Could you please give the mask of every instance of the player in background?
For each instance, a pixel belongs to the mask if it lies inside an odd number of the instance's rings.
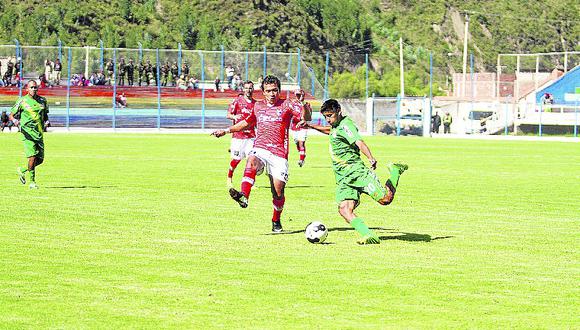
[[[256,136],[255,131],[255,124],[241,131],[234,132],[231,141],[230,149],[231,157],[230,165],[227,177],[227,182],[228,188],[232,188],[233,186],[232,180],[234,171],[243,158],[247,158],[253,147],[254,141]],[[234,125],[248,118],[252,113],[256,102],[253,98],[253,91],[254,89],[253,82],[248,80],[243,83],[243,92],[230,103],[226,117],[232,120]]]
[[[299,159],[298,164],[301,168],[304,164],[306,155],[306,147],[305,147],[308,129],[305,127],[299,127],[294,123],[292,123],[291,128],[293,139],[296,145],[297,149],[299,153]],[[307,102],[304,101],[305,96],[305,92],[301,89],[297,89],[294,93],[296,98],[293,102],[294,106],[301,110],[303,107],[307,107],[309,112],[312,113],[311,105]]]
[[[323,103],[320,112],[331,126],[307,125],[329,136],[331,158],[336,181],[336,199],[340,215],[362,236],[358,244],[379,244],[381,239],[353,212],[360,202],[360,194],[365,193],[382,205],[388,205],[393,201],[400,175],[409,167],[405,164],[388,164],[389,179],[382,185],[374,172],[377,162],[369,148],[358,133],[358,129],[352,120],[348,117],[343,115],[339,103],[332,98]],[[361,152],[366,156],[370,164],[370,169],[366,166],[360,156]]]
[[[265,168],[269,177],[273,201],[272,231],[276,233],[283,231],[280,219],[285,202],[284,190],[288,177],[288,131],[292,122],[296,122],[302,125],[311,118],[311,113],[304,107],[301,113],[297,112],[290,101],[280,99],[281,84],[279,79],[274,76],[266,76],[262,82],[261,88],[265,99],[255,103],[253,115],[224,130],[216,130],[211,134],[219,138],[230,132],[238,132],[256,124],[256,139],[247,161],[241,186],[241,192],[231,187],[230,196],[243,208],[247,208],[250,194],[255,181],[256,173]]]
[[[45,124],[49,123],[48,116],[49,111],[46,99],[38,95],[38,86],[35,80],[30,80],[27,85],[27,94],[19,98],[11,110],[10,119],[17,125],[20,120],[20,131],[22,134],[22,140],[24,144],[25,155],[28,159],[27,167],[17,167],[17,173],[22,184],[26,184],[25,173],[29,172],[30,189],[38,189],[35,179],[35,170],[37,166],[43,163],[44,157],[44,147],[43,134],[45,130]]]

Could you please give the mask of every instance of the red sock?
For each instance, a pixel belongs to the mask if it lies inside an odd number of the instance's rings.
[[[230,167],[228,173],[228,178],[232,178],[233,177],[233,173],[236,168],[241,161],[242,160],[232,159],[230,163]]]
[[[243,179],[242,177],[241,192],[248,198],[249,198],[251,190],[254,184],[256,175],[256,170],[251,167],[245,167]]]
[[[273,214],[272,221],[275,222],[280,221],[280,218],[283,211],[285,201],[285,197],[283,197],[280,199],[273,198]]]
[[[301,162],[302,160],[303,162],[306,156],[306,150],[305,146],[303,147],[298,149]]]

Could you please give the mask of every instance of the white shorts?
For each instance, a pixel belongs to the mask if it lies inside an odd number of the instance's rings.
[[[274,178],[284,182],[288,182],[288,161],[281,157],[275,155],[271,152],[267,150],[260,148],[253,148],[250,152],[250,154],[258,158],[262,162],[265,167],[268,174]]]
[[[251,150],[252,150],[255,139],[242,139],[232,138],[230,148],[231,158],[233,159],[240,160],[248,157]]]
[[[300,130],[296,131],[291,129],[294,142],[301,141],[306,141],[307,135],[307,129],[302,129]]]

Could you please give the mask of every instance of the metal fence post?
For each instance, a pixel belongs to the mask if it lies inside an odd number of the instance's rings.
[[[220,81],[223,82],[224,80],[224,75],[225,59],[225,55],[224,46],[222,45],[220,45],[221,52],[220,57]]]
[[[181,77],[182,71],[182,47],[181,43],[178,43],[178,76]],[[159,64],[158,65],[159,67]]]
[[[400,119],[401,101],[402,99],[400,94],[397,95],[396,108],[396,136],[400,136]]]
[[[159,50],[157,47],[156,52],[156,68],[157,96],[157,129],[160,130],[161,126],[161,90],[160,85],[161,87],[160,74],[160,65],[159,54]]]
[[[313,69],[311,68],[309,68],[310,73],[311,77],[311,95],[314,96],[315,94],[315,73]]]
[[[100,39],[99,38],[100,48],[100,70],[102,71],[104,68],[104,45],[102,40]]]
[[[19,78],[17,82],[19,89],[19,97],[23,96],[22,95],[22,83],[23,77],[22,73],[23,59],[22,52],[19,41],[18,39],[14,39],[15,44],[16,48],[16,60],[15,67],[17,64],[20,71],[20,74],[17,70],[17,74],[19,74]]]
[[[139,51],[138,52],[138,62],[141,63],[143,56],[142,43],[140,42],[138,42]]]
[[[299,88],[301,84],[301,52],[300,48],[297,48],[297,53],[298,51],[297,58],[297,82]]]
[[[369,69],[368,58],[368,54],[369,53],[365,54],[365,98],[368,98],[369,94]]]
[[[67,63],[68,77],[66,103],[66,127],[68,131],[70,128],[70,97],[71,77],[71,69],[72,55],[72,51],[70,47],[68,49],[68,59]]]
[[[264,78],[267,74],[267,49],[265,45],[263,47],[263,76]]]
[[[249,79],[249,53],[250,52],[246,51],[245,62],[245,81],[248,81]]]
[[[111,82],[113,86],[113,98],[112,96],[113,113],[112,124],[113,130],[116,130],[116,107],[117,109],[116,102],[116,93],[117,95],[116,89],[117,85],[116,80],[116,72],[117,68],[116,61],[116,48],[113,48],[113,76]]]
[[[329,60],[329,51],[327,51],[326,54],[325,69],[324,88],[324,92],[323,99],[326,100],[329,98],[328,85],[328,78]]]
[[[202,105],[202,109],[201,128],[203,129],[205,128],[205,74],[204,61],[204,57],[203,52],[200,52],[201,62],[201,81],[204,82],[202,86],[202,101],[201,99]]]
[[[577,137],[578,129],[578,96],[576,96],[575,105],[575,110],[574,108],[575,116],[574,134],[574,137]]]
[[[539,129],[538,133],[541,138],[542,134],[542,117],[544,96],[543,95],[540,99],[539,116]]]
[[[62,43],[60,39],[58,39],[58,56],[59,62],[63,63],[62,62]]]

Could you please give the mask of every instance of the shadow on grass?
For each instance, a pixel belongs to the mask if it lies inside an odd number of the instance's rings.
[[[431,237],[431,235],[425,234],[409,233],[405,233],[403,232],[398,235],[392,236],[380,236],[378,237],[382,240],[395,240],[408,241],[412,241],[417,242],[415,241],[424,242],[430,242],[436,240],[451,238],[453,238],[453,236],[449,236]]]
[[[425,234],[412,233],[400,232],[395,229],[379,227],[371,227],[370,229],[378,231],[387,231],[391,232],[396,235],[388,236],[378,236],[382,240],[397,240],[415,242],[429,242],[442,239],[452,238],[455,236],[446,236],[432,237],[431,235]],[[306,230],[297,230],[293,231],[284,231],[280,233],[268,233],[263,235],[288,235],[304,233]],[[337,227],[335,228],[329,228],[328,230],[329,232],[338,231],[351,231],[355,229],[351,227]]]
[[[80,186],[47,186],[42,188],[45,189],[95,189],[108,188],[117,187],[115,186],[84,186],[78,185]]]

